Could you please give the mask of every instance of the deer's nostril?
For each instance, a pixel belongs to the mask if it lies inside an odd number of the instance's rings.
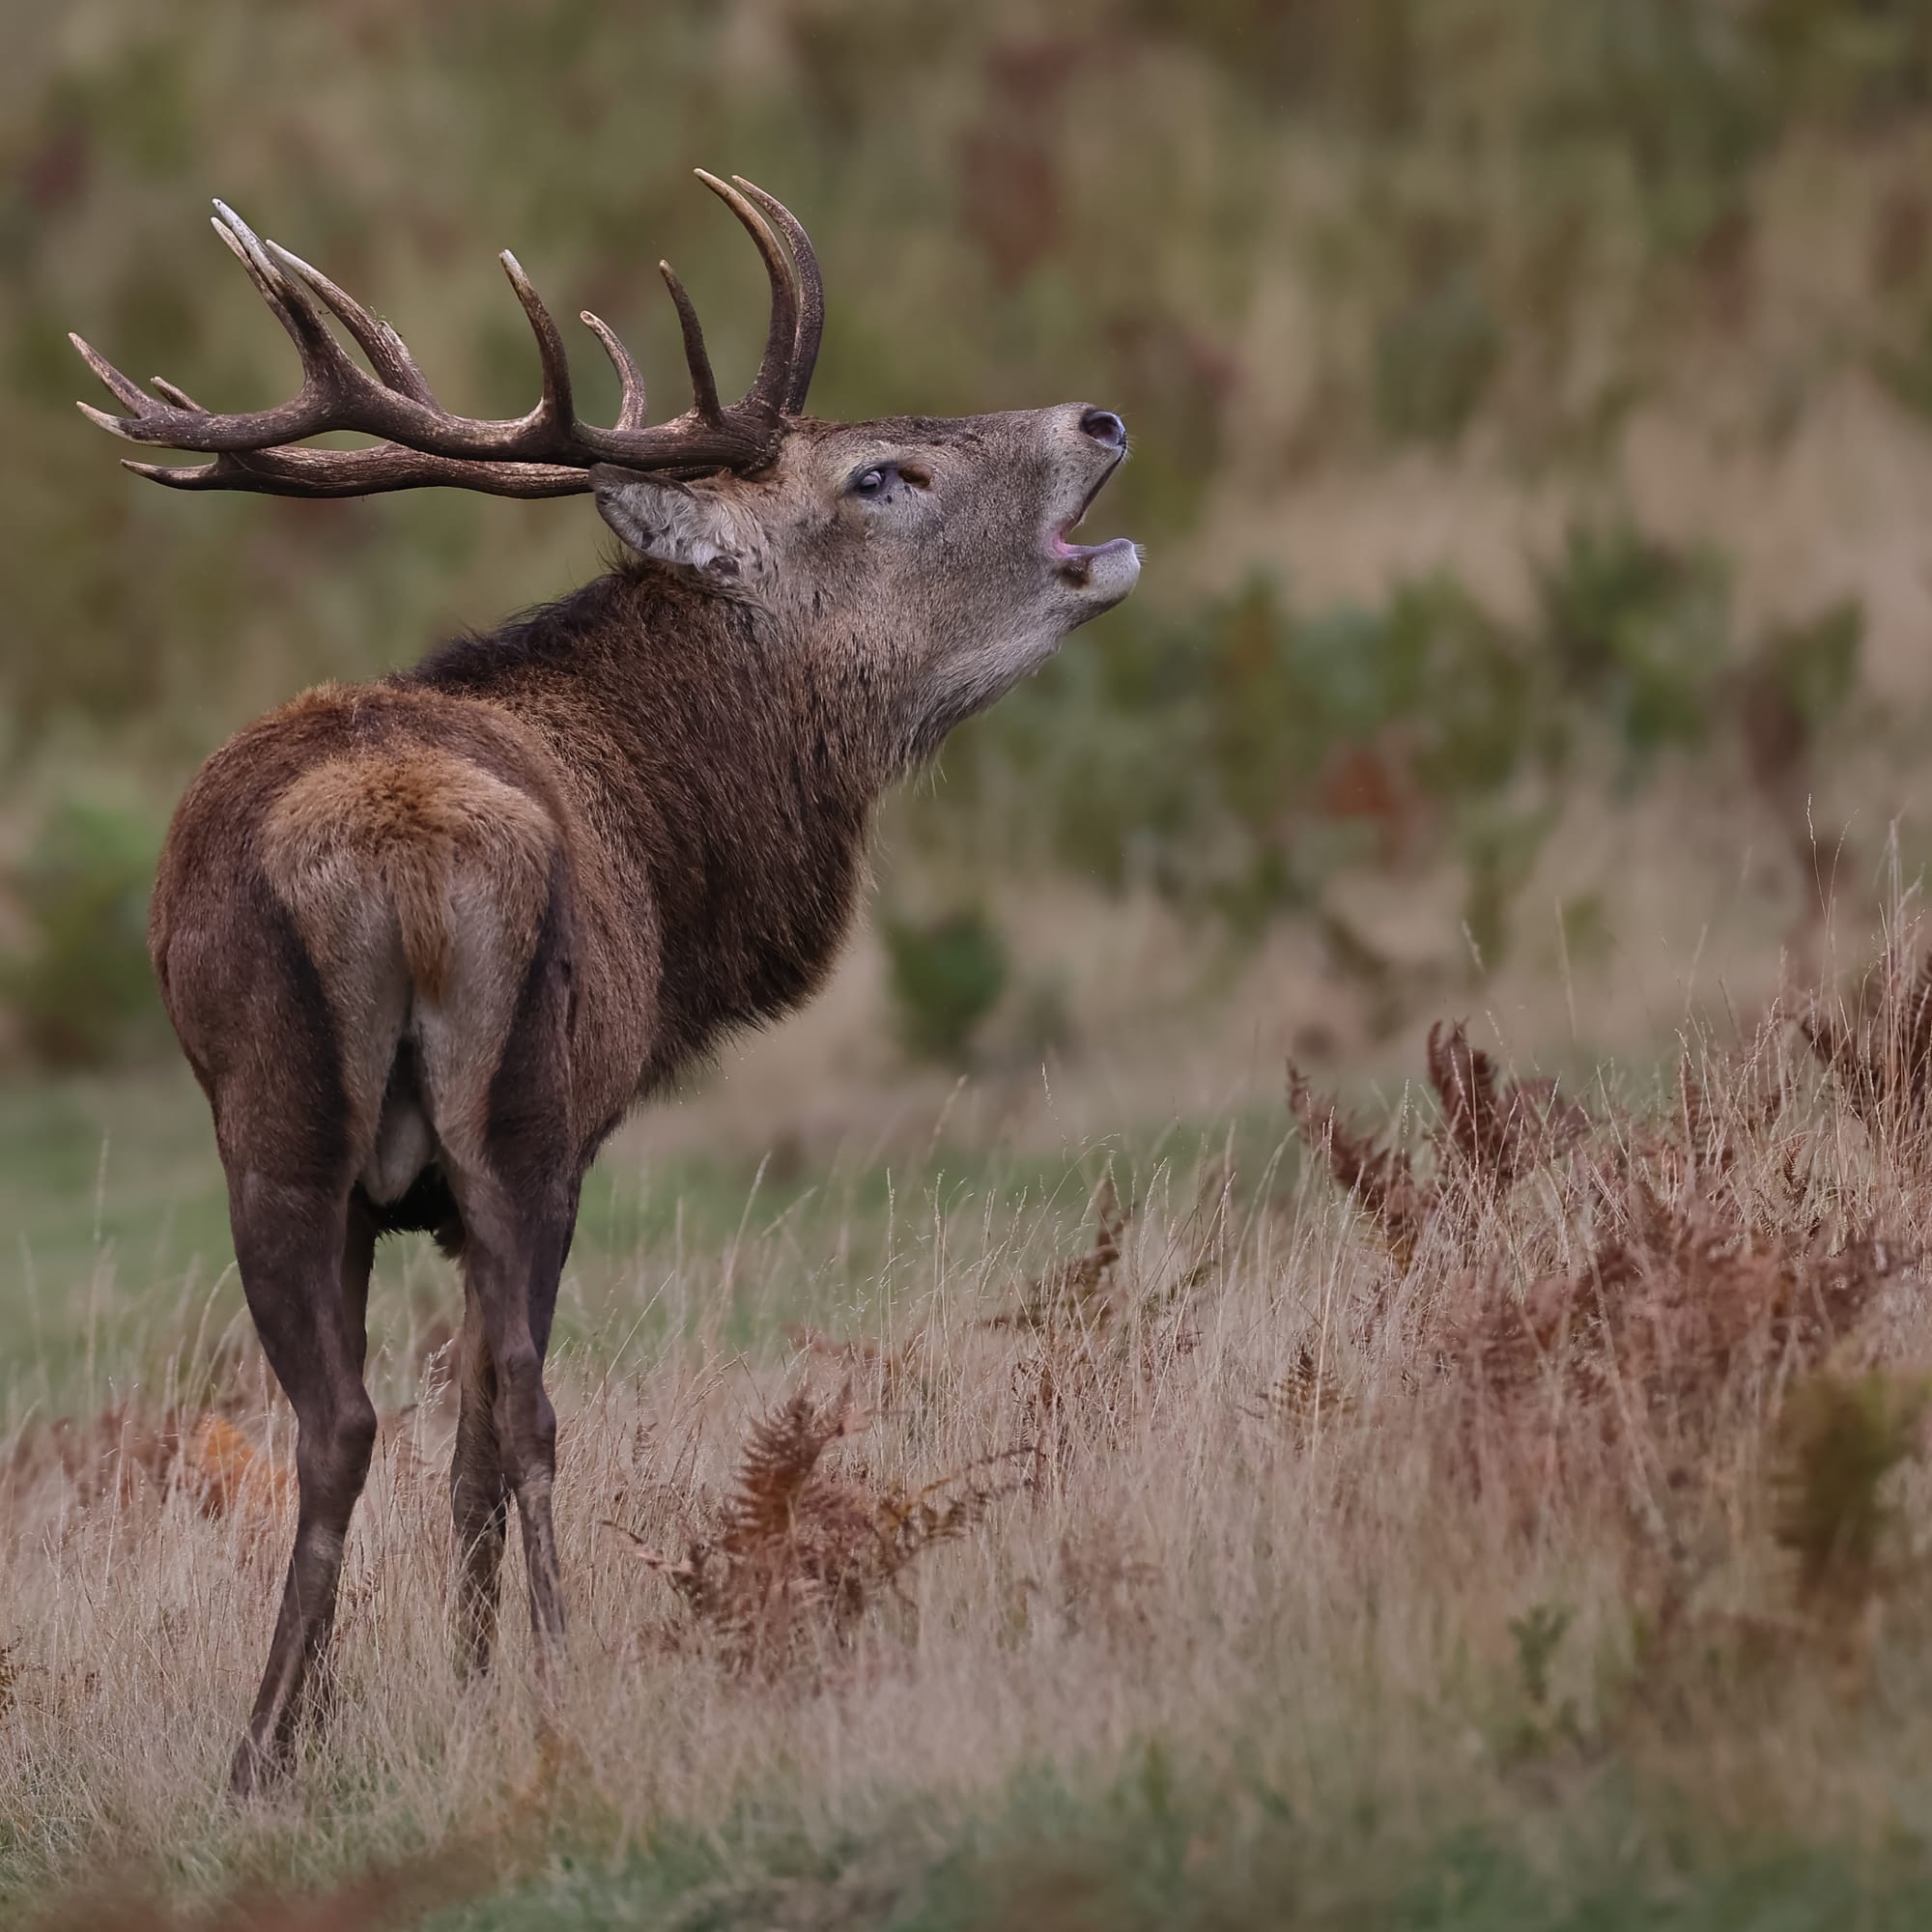
[[[1127,440],[1127,434],[1122,420],[1116,414],[1108,411],[1094,409],[1086,412],[1081,418],[1081,429],[1091,438],[1109,448],[1124,449]]]

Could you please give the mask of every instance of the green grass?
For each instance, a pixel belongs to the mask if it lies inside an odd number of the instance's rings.
[[[774,1925],[907,1932],[1124,1932],[1287,1927],[1354,1932],[1883,1932],[1924,1926],[1932,1913],[1932,1869],[1920,1850],[1770,1840],[1718,1831],[1688,1793],[1634,1793],[1618,1774],[1538,1794],[1526,1788],[1513,1817],[1456,1821],[1462,1804],[1449,1788],[1430,1793],[1426,1823],[1384,1814],[1374,1801],[1335,1805],[1334,1816],[1302,1816],[1262,1777],[1175,1768],[1151,1745],[1114,1778],[1082,1788],[1052,1773],[1025,1776],[982,1808],[956,1817],[890,1804],[865,1832],[803,1831],[781,1804],[706,1835],[668,1826],[621,1861],[586,1853],[555,1855],[543,1873],[427,1921],[433,1932],[531,1932],[565,1925],[590,1932],[647,1924],[715,1932]]]
[[[1038,1247],[995,1263],[1022,1275],[1076,1236],[1092,1184],[1111,1158],[1130,1190],[1167,1163],[1183,1170],[1231,1128],[1227,1121],[1139,1125],[1090,1148],[1044,1153],[946,1139],[907,1155],[836,1149],[815,1158],[649,1153],[621,1134],[590,1173],[557,1314],[556,1344],[604,1358],[653,1346],[678,1325],[706,1327],[724,1348],[773,1347],[789,1321],[834,1324],[922,1287],[935,1205],[982,1204],[992,1222],[1027,1218]],[[185,1071],[156,1069],[138,1075],[25,1083],[0,1094],[0,1221],[10,1239],[0,1258],[0,1354],[9,1364],[0,1408],[83,1409],[106,1399],[118,1377],[160,1374],[180,1347],[204,1348],[246,1316],[227,1224],[224,1183],[204,1101]],[[424,1236],[384,1242],[369,1302],[372,1360],[406,1361],[412,1337],[432,1321],[461,1318],[454,1271]],[[1233,1123],[1245,1172],[1259,1176],[1273,1158],[1286,1121],[1264,1109]]]

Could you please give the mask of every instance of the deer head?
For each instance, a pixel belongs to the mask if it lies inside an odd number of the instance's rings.
[[[439,484],[515,497],[589,493],[638,570],[667,573],[698,596],[753,607],[766,649],[810,653],[822,670],[871,704],[888,757],[915,758],[1041,664],[1067,632],[1122,600],[1138,580],[1140,553],[1127,539],[1079,545],[1069,535],[1127,449],[1120,417],[1081,404],[964,418],[893,418],[838,425],[802,415],[825,314],[820,271],[805,227],[776,199],[743,179],[734,185],[699,171],[756,243],[770,281],[772,311],[759,371],[741,400],[721,402],[697,315],[669,265],[660,265],[679,318],[694,401],[682,415],[652,426],[639,365],[607,323],[583,312],[621,383],[619,418],[608,429],[579,418],[561,333],[511,253],[499,257],[536,338],[541,395],[526,415],[502,422],[458,417],[441,407],[400,336],[315,268],[252,230],[219,201],[213,224],[297,347],[304,376],[298,395],[277,409],[213,413],[160,378],[146,391],[73,335],[74,346],[128,414],[80,406],[93,422],[127,440],[213,455],[207,466],[127,465],[169,488],[341,497]],[[298,446],[327,431],[355,431],[380,440],[356,450]],[[334,332],[331,317],[368,360],[365,370]]]

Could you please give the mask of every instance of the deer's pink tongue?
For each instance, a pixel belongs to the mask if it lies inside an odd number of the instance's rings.
[[[1063,558],[1088,558],[1125,548],[1132,549],[1132,540],[1125,537],[1119,537],[1092,545],[1076,544],[1068,542],[1068,532],[1074,526],[1070,523],[1056,533],[1054,543],[1056,556]]]

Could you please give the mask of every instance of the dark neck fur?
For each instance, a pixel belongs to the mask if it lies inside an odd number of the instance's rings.
[[[870,808],[890,775],[879,750],[874,705],[856,668],[849,676],[801,639],[774,636],[752,607],[707,595],[657,571],[613,573],[493,633],[445,644],[398,680],[491,700],[520,716],[549,738],[587,827],[607,847],[637,933],[657,952],[660,1040],[645,1078],[657,1082],[725,1032],[789,1011],[822,982],[849,925],[861,885]]]

